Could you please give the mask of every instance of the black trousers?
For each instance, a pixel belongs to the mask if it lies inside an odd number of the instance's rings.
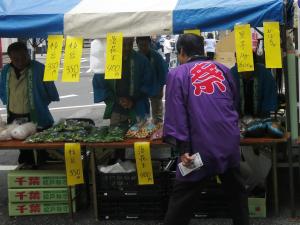
[[[182,182],[176,181],[174,185],[174,189],[172,195],[170,199],[168,209],[164,221],[164,225],[188,225],[192,217],[194,212],[197,205],[196,200],[207,181],[203,180],[198,182]],[[233,221],[233,225],[249,225],[248,204],[248,196],[244,186],[243,181],[238,168],[233,168],[235,169],[230,169],[223,174],[219,176],[222,183],[222,187],[227,195],[229,200],[230,209]]]
[[[210,60],[214,60],[214,57],[215,53],[213,52],[207,52],[207,56]]]
[[[165,53],[165,59],[168,66],[169,66],[170,61],[170,57],[171,53]]]

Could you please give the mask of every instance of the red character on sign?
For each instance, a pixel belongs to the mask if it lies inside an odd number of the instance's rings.
[[[26,210],[28,209],[24,206],[26,205],[19,205],[18,204],[17,209],[20,213],[21,214],[23,214],[25,211]]]
[[[21,192],[17,192],[16,195],[16,196],[19,200],[23,200],[25,196],[26,198],[27,194],[26,196],[25,191]]]
[[[29,193],[29,199],[32,200],[40,200],[40,192],[38,191],[32,191],[30,192]]]
[[[27,182],[25,179],[25,177],[17,177],[15,181],[16,184],[17,182],[19,186],[20,186],[24,185],[22,184]]]
[[[40,205],[41,204],[31,204],[29,205],[30,209],[30,213],[40,213],[41,210]]]
[[[40,178],[38,177],[29,177],[29,185],[40,185]]]
[[[212,63],[208,62],[201,62],[203,63],[196,64],[190,71],[192,84],[195,88],[194,90],[194,94],[199,97],[202,93],[209,94],[213,94],[215,91],[215,87],[217,87],[221,92],[225,92],[226,91],[226,87],[223,83],[225,80],[224,76],[222,71],[218,69],[216,65]]]

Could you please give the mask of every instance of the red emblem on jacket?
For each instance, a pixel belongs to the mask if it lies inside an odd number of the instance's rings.
[[[210,62],[203,62],[196,64],[190,71],[192,84],[195,88],[194,90],[194,94],[199,97],[202,93],[209,94],[213,94],[215,91],[215,87],[219,89],[222,93],[226,91],[226,87],[223,83],[225,80],[224,76],[222,71],[218,69],[216,65]]]

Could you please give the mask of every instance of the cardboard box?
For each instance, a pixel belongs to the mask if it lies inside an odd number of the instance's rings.
[[[249,197],[248,199],[249,215],[250,217],[255,218],[265,218],[266,216],[266,198],[264,197]]]
[[[53,170],[21,170],[17,170],[15,171],[10,171],[8,174],[8,188],[29,188],[50,187],[66,187],[67,185],[66,172],[62,170],[57,171]]]
[[[8,194],[9,202],[13,203],[14,202],[54,202],[52,201],[59,202],[64,202],[68,201],[68,188],[30,188],[26,189],[8,189]],[[75,194],[75,190],[76,189],[72,188],[72,195],[74,199]]]
[[[67,202],[39,202],[35,203],[31,202],[33,203],[9,203],[9,216],[13,216],[32,215],[50,214],[69,213],[69,207]],[[75,201],[73,204],[73,210],[75,213]]]

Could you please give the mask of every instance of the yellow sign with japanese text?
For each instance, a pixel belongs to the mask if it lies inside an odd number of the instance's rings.
[[[82,52],[83,44],[83,38],[81,37],[67,37],[66,41],[65,50],[64,61],[64,65],[62,77],[62,81],[65,82],[79,82],[80,78],[80,68]]]
[[[234,27],[235,35],[236,56],[237,65],[238,69],[238,72],[251,71],[255,70],[254,69],[253,55],[252,46],[252,39],[250,25],[248,24],[244,24],[246,25],[237,25]]]
[[[282,58],[281,54],[280,35],[279,22],[265,22],[263,23],[264,31],[264,40],[265,56],[266,68],[282,68]]]
[[[184,34],[190,33],[195,34],[200,36],[201,34],[200,30],[198,29],[193,29],[191,30],[184,30]]]
[[[49,35],[48,38],[48,43],[46,59],[44,75],[43,81],[56,81],[58,78],[60,62],[62,51],[62,47],[63,41],[64,39],[62,35]]]
[[[154,184],[153,172],[152,168],[152,164],[150,150],[150,142],[135,142],[134,144],[134,148],[136,164],[138,179],[138,180],[139,185],[145,185]]]
[[[107,36],[106,56],[105,73],[105,79],[121,79],[122,75],[122,61],[123,41],[123,34],[121,33],[108,33]]]
[[[73,186],[77,184],[83,184],[84,182],[83,178],[83,174],[81,154],[81,147],[79,143],[65,143],[65,149],[64,147],[65,155],[65,162],[66,166],[67,182],[68,186]]]

